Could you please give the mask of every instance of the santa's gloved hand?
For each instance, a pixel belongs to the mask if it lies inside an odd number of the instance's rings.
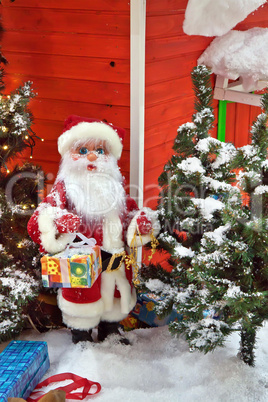
[[[142,211],[138,217],[137,218],[137,224],[138,232],[142,235],[144,235],[150,233],[152,230],[152,224],[151,220],[149,220],[146,216],[145,212]]]
[[[56,227],[58,232],[61,233],[76,233],[78,230],[81,223],[80,218],[77,216],[71,213],[66,213],[68,214],[65,214],[59,218],[55,220]]]

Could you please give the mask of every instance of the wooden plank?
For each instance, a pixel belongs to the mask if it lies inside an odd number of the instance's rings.
[[[33,123],[31,127],[32,129],[38,137],[44,139],[45,143],[52,140],[56,141],[58,137],[63,131],[64,124],[64,120],[60,121],[45,120],[39,119],[37,119],[34,115],[34,118]],[[36,141],[39,142],[39,140]],[[30,107],[31,109],[31,104]]]
[[[153,124],[157,124],[177,118],[186,114],[188,115],[193,113],[193,97],[188,97],[190,98],[185,98],[177,99],[167,102],[163,102],[159,104],[146,108],[145,115],[145,128],[149,127]]]
[[[158,179],[160,175],[163,171],[164,166],[168,161],[172,155],[172,149],[169,154],[166,155],[166,161],[162,164],[154,167],[150,169],[149,167],[147,168],[145,177],[144,182],[144,206],[146,206],[154,209],[157,205],[159,197],[159,193],[161,189],[158,185]]]
[[[68,10],[61,9],[31,8],[27,7],[23,8],[7,7],[2,7],[2,14],[3,26],[6,31],[13,30],[17,31],[46,32],[83,33],[98,35],[119,35],[129,37],[130,33],[130,16],[127,14],[123,14],[118,11],[114,11],[109,13],[102,11]]]
[[[164,81],[149,85],[146,85],[145,89],[145,93],[146,105],[151,105],[160,101],[164,101],[172,99],[178,97],[185,97],[189,96],[193,94],[192,83],[190,75],[188,77],[180,78],[175,78],[168,81]]]
[[[129,59],[130,55],[130,40],[126,37],[118,37],[89,35],[85,34],[55,33],[37,33],[8,31],[4,33],[2,40],[2,51],[4,55],[7,50],[9,51],[34,54],[35,53],[39,53],[51,55],[61,55],[108,58]]]
[[[47,78],[35,77],[33,87],[35,91],[42,98],[74,101],[75,102],[79,101],[84,102],[105,104],[109,105],[128,106],[130,105],[130,84],[112,83],[74,79],[53,78],[51,77]],[[34,79],[32,78],[34,77],[21,75],[13,77],[15,76],[7,75],[5,81],[7,91],[13,90],[18,87],[23,80],[23,82]]]
[[[57,77],[75,79],[79,78],[83,80],[130,83],[130,67],[129,60],[120,60],[112,58],[95,58],[59,55],[49,55],[34,53],[23,53],[11,52],[6,50],[3,52],[9,63],[5,68],[5,72],[12,74],[21,74],[33,77]]]
[[[249,121],[249,106],[247,105],[242,104],[238,104],[236,105],[235,128],[234,143],[236,147],[240,147],[245,145],[248,144],[248,138],[250,126]]]
[[[149,207],[147,208],[155,209],[158,204],[160,189],[160,187],[156,184],[157,182],[157,178],[154,176],[153,176],[149,179],[151,182],[151,184],[147,184],[145,187],[144,194],[144,201],[143,203],[144,207]]]
[[[251,126],[256,119],[258,115],[262,113],[262,109],[260,107],[252,106],[250,107],[249,120]]]
[[[155,38],[146,40],[146,62],[154,61],[159,59],[175,57],[178,55],[182,56],[183,55],[199,51],[199,56],[207,48],[213,39],[212,37],[198,36],[191,37],[184,35],[183,36],[173,37]]]
[[[188,117],[187,115],[177,117],[171,120],[162,122],[158,124],[151,126],[146,129],[145,144],[145,150],[153,146],[157,146],[167,141],[172,141],[174,142],[177,135],[177,130],[181,124],[191,121],[191,113]]]
[[[128,0],[115,0],[111,1],[103,0],[74,0],[42,0],[42,2],[39,0],[17,0],[13,3],[10,4],[10,0],[3,0],[2,2],[4,7],[17,7],[46,8],[57,9],[84,10],[101,11],[99,10],[108,11],[120,11],[129,12],[130,6]]]
[[[213,125],[212,130],[211,128],[210,133],[211,137],[216,138],[217,138],[218,121],[218,101],[216,101],[214,100],[212,105],[213,107],[213,111],[215,119]]]
[[[164,14],[168,12],[173,12],[184,11],[186,8],[188,1],[189,0],[164,0],[166,1],[160,0],[147,0],[146,5],[146,9],[147,13],[153,13],[151,14],[162,13]]]
[[[198,53],[187,54],[172,58],[166,58],[162,60],[158,60],[154,62],[146,62],[145,82],[149,85],[175,78],[182,77],[189,77],[190,74],[194,66],[196,66],[197,60],[201,52],[196,52]]]
[[[49,100],[38,97],[33,100],[31,104],[31,110],[36,119],[45,119],[60,121],[64,121],[67,116],[73,114],[84,116],[90,115],[101,120],[111,122],[115,125],[125,128],[130,128],[130,111],[128,107],[118,106],[111,106],[83,102],[61,101],[54,99]]]
[[[173,138],[171,141],[168,141],[163,143],[159,146],[149,148],[146,150],[145,167],[144,166],[146,173],[148,169],[151,169],[160,165],[164,166],[172,154],[174,154],[174,150],[172,149],[174,142]]]
[[[179,36],[184,34],[182,26],[184,18],[184,12],[185,11],[166,15],[161,14],[161,15],[147,15],[146,22],[146,38],[151,39],[157,37]]]
[[[236,108],[236,104],[234,103],[228,103],[227,106],[226,126],[226,130],[225,141],[234,143],[235,139],[235,122]]]
[[[240,92],[235,90],[229,89],[231,90],[227,89],[215,88],[214,95],[214,99],[225,100],[235,102],[242,104],[250,105],[259,106],[260,104],[261,95],[259,95],[254,93]]]

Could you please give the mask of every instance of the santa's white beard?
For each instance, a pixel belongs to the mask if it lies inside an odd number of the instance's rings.
[[[116,159],[111,155],[99,155],[97,161],[91,163],[84,157],[74,161],[69,154],[65,154],[62,160],[57,180],[63,180],[65,184],[67,198],[71,205],[78,215],[88,220],[98,220],[110,214],[116,212],[119,216],[125,211],[125,192],[122,185],[122,177]],[[97,166],[93,171],[86,170],[89,164]]]

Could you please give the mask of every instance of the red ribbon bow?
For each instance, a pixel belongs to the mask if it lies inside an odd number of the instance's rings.
[[[87,379],[79,376],[72,373],[61,373],[63,374],[58,374],[50,377],[38,384],[34,390],[31,395],[27,400],[27,402],[36,402],[45,395],[43,394],[36,398],[35,399],[35,394],[39,393],[41,388],[55,382],[61,382],[67,380],[73,380],[72,383],[65,386],[56,388],[58,390],[62,390],[66,392],[66,399],[81,400],[90,395],[94,395],[100,392],[102,386],[98,382],[94,382]],[[83,387],[82,392],[73,393],[71,392],[75,390]],[[97,389],[91,391],[91,389],[94,385]]]

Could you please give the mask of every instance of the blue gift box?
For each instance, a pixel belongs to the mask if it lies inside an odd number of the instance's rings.
[[[172,310],[171,314],[161,319],[156,315],[155,307],[156,303],[163,298],[159,297],[152,293],[143,293],[138,295],[137,299],[137,303],[134,309],[130,314],[137,318],[141,321],[153,327],[162,326],[166,325],[175,320],[181,321],[184,317],[176,311]]]
[[[18,397],[27,399],[33,390],[39,382],[50,366],[48,354],[47,344],[46,342],[26,341],[12,341],[4,350],[0,355],[0,402],[6,402],[8,397]]]

